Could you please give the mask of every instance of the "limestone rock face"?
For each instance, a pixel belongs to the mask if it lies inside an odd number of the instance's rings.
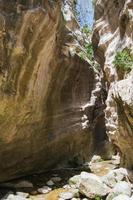
[[[99,105],[101,105],[100,88],[97,92],[98,80],[91,66],[72,51],[78,42],[73,37],[73,33],[78,27],[70,8],[72,1],[67,4],[63,5],[61,1],[32,1],[28,0],[24,1],[6,1],[2,0],[0,3],[0,161],[0,181],[4,181],[38,171],[54,167],[62,162],[69,160],[73,157],[76,158],[77,156],[83,160],[91,154],[93,145],[93,139],[92,135],[98,117],[97,112],[100,117]],[[93,92],[93,100],[91,97]],[[97,101],[97,106],[94,105]]]
[[[110,137],[114,143],[115,144],[117,145],[120,150],[121,155],[122,157],[121,164],[131,168],[133,163],[133,159],[132,155],[133,145],[132,138],[133,140],[133,70],[126,79],[119,81],[115,84],[114,84],[110,90],[112,93],[112,97],[111,102],[114,102],[115,100],[117,107],[117,111],[118,123],[117,121],[118,130],[115,131],[110,133]]]
[[[133,38],[132,32],[133,28],[133,2],[130,0],[114,0],[116,1],[108,0],[98,0],[96,4],[95,13],[95,21],[93,39],[93,43],[95,51],[95,56],[97,60],[100,64],[102,69],[105,82],[105,88],[108,94],[106,102],[106,108],[105,112],[106,118],[106,125],[107,133],[109,137],[112,142],[117,148],[122,155],[121,164],[132,169],[133,163],[133,127],[133,77],[132,72],[124,74],[122,79],[113,62],[117,51],[121,51],[126,48],[131,49],[131,54],[132,56]]]

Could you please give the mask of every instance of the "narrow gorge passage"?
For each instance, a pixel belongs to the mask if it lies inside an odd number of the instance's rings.
[[[133,4],[132,0],[20,0],[0,0],[0,161],[0,200],[112,200],[133,200],[133,141],[133,44]]]

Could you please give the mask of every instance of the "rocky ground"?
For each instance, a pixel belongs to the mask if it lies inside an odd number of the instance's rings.
[[[69,168],[59,169],[48,172],[41,174],[36,174],[32,176],[16,180],[6,183],[0,185],[0,199],[5,200],[27,200],[25,199],[34,200],[70,200],[68,199],[75,200],[91,200],[89,199],[98,200],[133,200],[133,187],[127,170],[119,167],[119,157],[117,156],[113,157],[112,160],[104,161],[98,156],[94,156],[91,162],[87,163],[83,166],[78,168]]]

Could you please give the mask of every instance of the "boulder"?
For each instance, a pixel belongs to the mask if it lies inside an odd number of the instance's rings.
[[[89,198],[96,198],[94,197],[99,196],[101,197],[105,196],[110,192],[110,188],[105,185],[98,176],[95,175],[90,173],[84,172],[81,173],[81,178],[79,186],[79,191],[84,195]]]
[[[101,179],[103,182],[104,183],[108,186],[112,188],[116,185],[117,182],[122,181],[122,180],[127,178],[128,177],[128,173],[126,169],[122,168],[118,168],[120,169],[116,169],[112,170],[106,175],[102,177],[101,178]]]
[[[131,196],[131,185],[128,183],[124,181],[119,181],[121,182],[116,183],[115,187],[113,188],[111,192],[108,196],[106,200],[111,200],[118,196],[119,195],[125,195],[129,197]]]
[[[76,175],[72,177],[69,179],[69,185],[72,185],[70,186],[74,185],[78,188],[81,180],[81,176],[80,175]]]

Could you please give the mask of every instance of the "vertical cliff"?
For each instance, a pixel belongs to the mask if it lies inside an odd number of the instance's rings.
[[[76,36],[78,26],[71,11],[71,1],[52,1],[48,0],[42,1],[21,1],[0,0],[0,83],[0,158],[1,162],[0,167],[0,182],[52,167],[54,167],[64,161],[69,161],[78,157],[80,162],[89,157],[94,149],[95,138],[99,137],[98,130],[103,132],[99,139],[103,141],[105,131],[104,122],[101,118],[103,111],[101,90],[101,86],[98,75],[94,73],[93,67],[85,60],[78,56],[76,49],[80,47],[82,36]]]
[[[108,94],[106,102],[106,108],[105,112],[106,116],[106,123],[107,133],[109,137],[112,142],[117,148],[121,155],[121,164],[132,169],[133,165],[133,141],[132,143],[133,137],[133,2],[130,0],[108,0],[97,0],[95,8],[95,20],[93,38],[93,43],[95,52],[95,56],[96,60],[100,63],[102,70],[105,84],[105,88]]]

